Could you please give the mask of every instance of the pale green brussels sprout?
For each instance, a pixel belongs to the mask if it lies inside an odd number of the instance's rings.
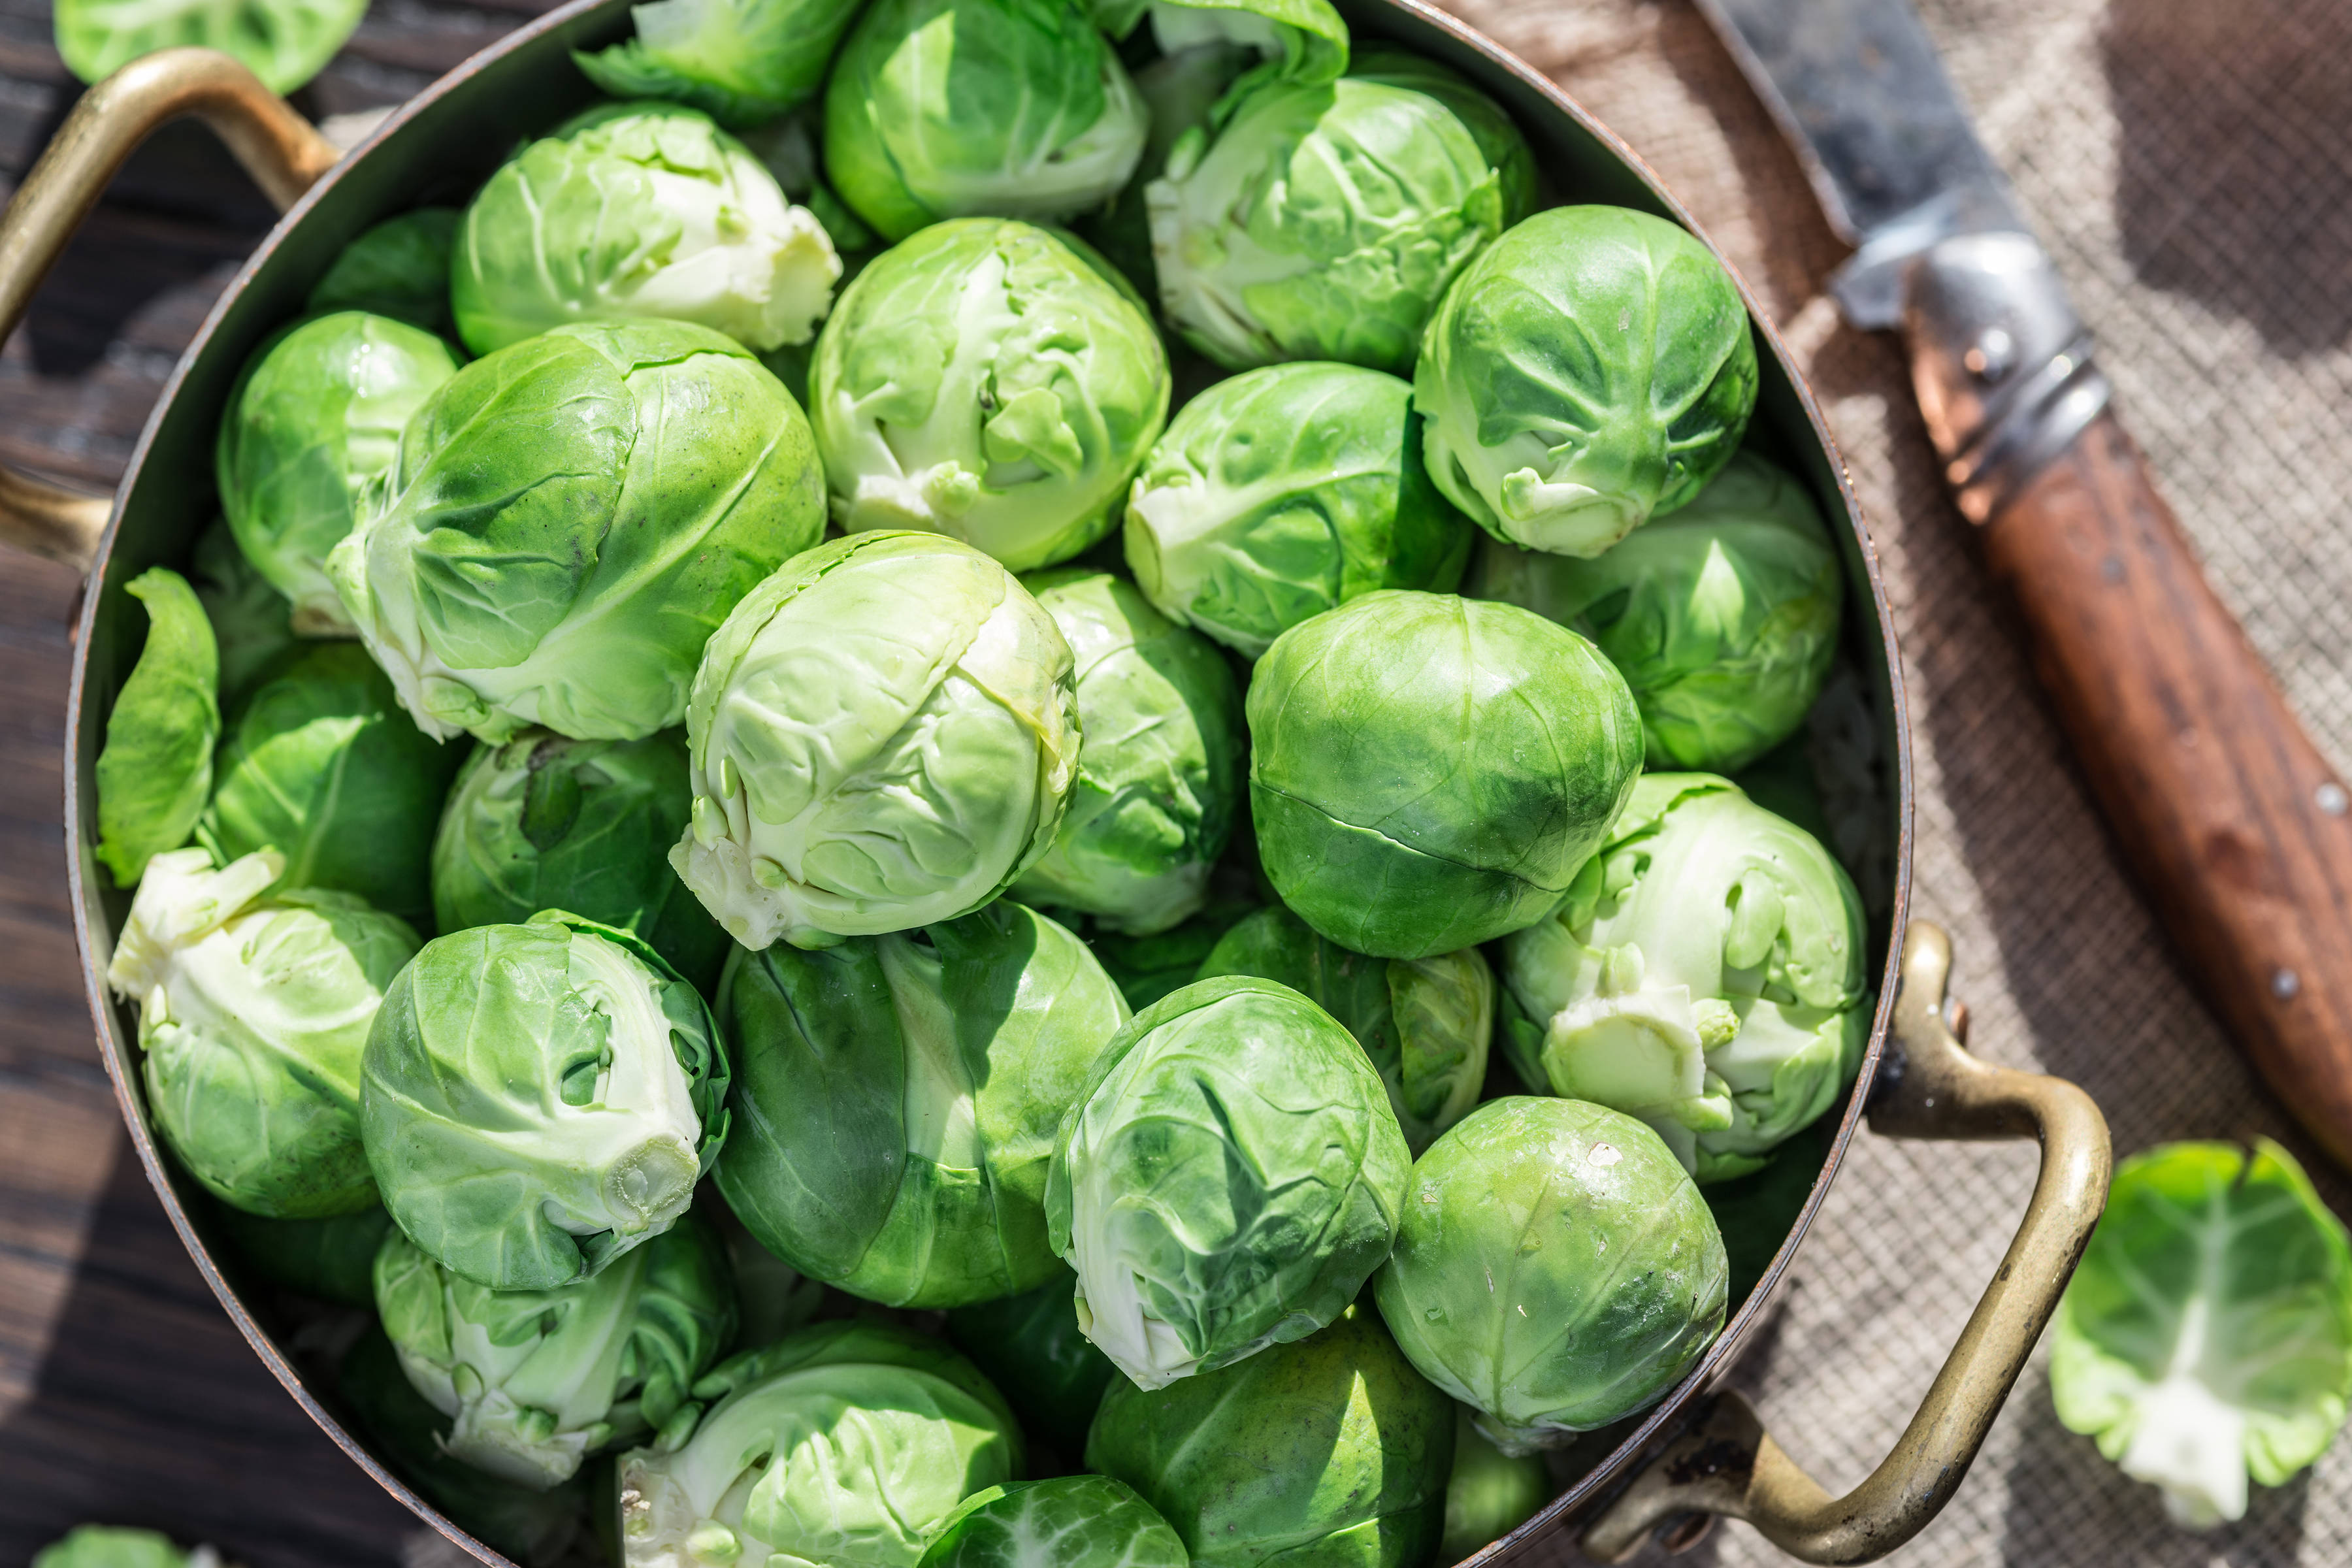
[[[1118,1370],[1082,1332],[1075,1309],[1076,1274],[1059,1267],[1045,1284],[1019,1295],[950,1310],[946,1316],[945,1334],[1004,1393],[1029,1432],[1071,1458],[1080,1453],[1096,1411]]]
[[[222,1568],[222,1559],[213,1548],[204,1544],[184,1552],[161,1532],[139,1529],[88,1524],[75,1527],[64,1537],[41,1550],[31,1559],[31,1568]]]
[[[1592,559],[1523,550],[1490,539],[1482,552],[1475,592],[1522,605],[1588,635],[1625,677],[1642,717],[1650,765],[1730,773],[1745,768],[1801,729],[1835,658],[1843,589],[1839,563],[1814,500],[1794,478],[1759,458],[1741,453],[1688,504]]]
[[[1457,1563],[1519,1526],[1550,1500],[1555,1492],[1541,1458],[1533,1454],[1508,1456],[1479,1433],[1470,1406],[1457,1405],[1454,1458],[1446,1491],[1444,1529],[1434,1563]]]
[[[475,752],[448,792],[431,848],[432,906],[440,930],[521,921],[541,909],[560,909],[637,933],[700,991],[714,988],[731,943],[667,863],[666,855],[688,826],[692,793],[683,736],[669,730],[637,742],[576,741],[538,731]]]
[[[1423,468],[1408,384],[1392,375],[1351,365],[1310,362],[1261,368],[1213,384],[1181,409],[1133,481],[1124,524],[1125,556],[1139,585],[1159,609],[1255,659],[1288,627],[1374,589],[1395,588],[1451,592],[1461,579],[1475,531],[1431,483]]]
[[[222,1202],[268,1217],[310,1218],[361,1212],[375,1203],[375,1186],[362,1142],[359,1105],[362,1051],[386,992],[418,946],[407,924],[348,895],[310,889],[268,894],[285,868],[278,854],[263,850],[215,869],[209,852],[191,847],[153,857],[120,935],[106,976],[114,993],[139,1005],[142,1075],[156,1128],[190,1174]]]
[[[521,924],[479,927],[442,936],[422,949],[388,990],[362,1058],[361,1119],[365,1149],[386,1207],[405,1235],[445,1268],[496,1290],[550,1289],[594,1275],[677,1223],[725,1139],[728,1067],[706,1004],[638,937],[557,910]]]
[[[1375,957],[1421,959],[1474,945],[1542,921],[1604,837],[1639,773],[1642,741],[1638,717],[1622,678],[1580,637],[1517,606],[1434,594],[1383,591],[1361,596],[1286,631],[1257,663],[1245,703],[1252,741],[1251,799],[1257,848],[1265,873],[1282,901],[1332,942]]]
[[[592,54],[574,51],[573,59],[593,82],[614,98],[667,98],[698,108],[730,127],[753,129],[803,104],[816,93],[837,42],[857,12],[857,0],[654,0],[630,7],[635,32],[630,39]]]
[[[849,286],[818,341],[808,400],[833,498],[834,517],[846,531],[917,527],[953,534],[1019,572],[1077,555],[1108,532],[1130,478],[1164,426],[1171,388],[1165,351],[1141,304],[1098,268],[1080,242],[1022,223],[976,219],[938,224],[881,255]]]
[[[1211,872],[1233,829],[1242,790],[1246,748],[1238,687],[1223,657],[1202,637],[1158,613],[1131,584],[1107,572],[1074,567],[1024,579],[1074,650],[1076,710],[1084,737],[1071,804],[1054,844],[1012,889],[1019,898],[1087,913],[1110,931],[1141,935],[1165,931],[1197,913],[1207,901]]]
[[[353,1214],[303,1219],[268,1219],[222,1203],[214,1210],[214,1223],[228,1240],[230,1251],[261,1279],[278,1288],[341,1305],[369,1309],[373,1307],[373,1272],[375,1256],[394,1228],[388,1214],[378,1205]]]
[[[218,706],[235,712],[278,662],[302,644],[289,627],[290,605],[243,554],[225,520],[214,522],[200,535],[194,549],[188,579],[211,626],[216,649]]]
[[[1486,1102],[1438,1140],[1413,1167],[1394,1252],[1374,1283],[1378,1307],[1403,1352],[1424,1377],[1476,1411],[1477,1428],[1507,1456],[1555,1447],[1652,1405],[1685,1375],[1718,1334],[1726,1316],[1727,1260],[1722,1239],[1698,1190],[1664,1143],[1638,1121],[1597,1105],[1550,1097],[1517,1097]]]
[[[694,800],[690,827],[669,855],[679,876],[741,945],[758,951],[781,938],[806,948],[951,920],[990,901],[1050,847],[1074,786],[1079,744],[1069,648],[1050,617],[1004,569],[971,547],[932,534],[861,533],[806,552],[761,584],[738,605],[706,649],[688,716]]]
[[[745,147],[698,110],[670,103],[602,105],[526,147],[492,176],[467,210],[452,259],[452,308],[461,338],[473,353],[484,354],[569,322],[647,318],[698,323],[759,351],[808,340],[825,313],[842,266],[824,226],[806,209],[789,204],[773,176]]]
[[[964,1500],[949,1517],[920,1561],[921,1568],[1186,1568],[1189,1561],[1183,1543],[1163,1518],[1123,1482],[1100,1475],[1074,1475],[987,1488]]]
[[[639,739],[679,722],[702,646],[737,602],[782,561],[814,544],[824,527],[822,478],[804,416],[770,373],[730,340],[685,321],[646,321],[561,327],[468,364],[420,409],[404,434],[383,506],[334,550],[329,569],[369,651],[384,668],[419,727],[439,739],[467,731],[497,742],[535,724],[577,739]]]
[[[1284,984],[1307,996],[1353,1034],[1379,1072],[1411,1152],[1417,1154],[1475,1105],[1483,1085],[1495,1017],[1495,980],[1489,964],[1475,947],[1418,960],[1380,960],[1352,952],[1319,935],[1286,908],[1261,910],[1231,929],[1202,963],[1198,978],[1250,974]]]
[[[93,85],[142,56],[182,46],[220,49],[247,67],[273,93],[289,94],[316,76],[354,32],[366,8],[365,0],[62,0],[54,8],[54,35],[59,55],[78,78]]]
[[[1085,1456],[1087,1468],[1127,1482],[1175,1528],[1197,1568],[1255,1568],[1266,1563],[1345,1563],[1365,1568],[1415,1568],[1430,1560],[1443,1526],[1454,1426],[1452,1404],[1413,1370],[1368,1305],[1349,1305],[1322,1331],[1154,1392],[1115,1382],[1096,1418]]]
[[[1129,1016],[1118,991],[1082,942],[1061,926],[1006,899],[959,920],[806,953],[781,944],[734,960],[718,1005],[734,1058],[733,1129],[715,1177],[730,1207],[761,1245],[805,1274],[871,1300],[918,1308],[955,1306],[1024,1292],[1066,1270],[1047,1243],[1043,1191],[1062,1118],[1081,1094],[1096,1058]]]
[[[410,1382],[452,1424],[441,1442],[446,1453],[502,1479],[544,1491],[572,1478],[589,1454],[633,1438],[676,1446],[702,1414],[689,1390],[728,1346],[736,1327],[734,1287],[719,1237],[692,1214],[590,1278],[546,1289],[494,1290],[448,1272],[396,1230],[386,1238],[373,1264],[373,1302]]]
[[[938,1341],[878,1322],[848,1321],[819,1324],[723,1364],[697,1384],[698,1397],[719,1397],[686,1443],[673,1450],[640,1449],[622,1457],[618,1474],[619,1538],[624,1568],[723,1568],[737,1563],[813,1563],[837,1568],[914,1568],[957,1504],[970,1494],[1018,1479],[1024,1460],[1019,1428],[999,1394],[961,1357]]]
[[[105,742],[94,767],[99,838],[93,855],[108,867],[118,889],[136,885],[151,858],[186,844],[211,792],[220,719],[216,697],[219,650],[205,608],[185,580],[168,568],[154,567],[130,581],[123,590],[147,606],[148,636],[107,717]]]
[[[1104,205],[1128,182],[1144,149],[1148,110],[1111,47],[1076,0],[872,0],[842,46],[826,89],[823,148],[831,185],[843,200],[885,238],[896,242],[942,218],[980,215],[1056,220]]]
[[[452,207],[424,207],[396,216],[367,229],[345,247],[307,298],[306,309],[312,316],[353,310],[393,319],[445,339],[457,335],[450,305],[450,262],[456,232],[462,215]]]
[[[1315,1332],[1337,1318],[1390,1250],[1411,1157],[1379,1077],[1352,1037],[1310,1000],[1284,985],[1250,976],[1195,982],[1140,1012],[1103,1048],[1081,1103],[1065,1121],[1045,1193],[1052,1245],[1079,1275],[1075,1304],[1082,1329],[1138,1388],[1156,1389]]]
[[[1538,1089],[1610,1107],[1647,1121],[1703,1183],[1760,1170],[1769,1151],[1826,1111],[1858,1072],[1871,1019],[1863,910],[1849,877],[1812,836],[1755,805],[1729,782],[1708,774],[1647,774],[1557,910],[1510,938],[1502,950],[1502,974],[1526,1020],[1540,1030]]]
[[[1423,418],[1427,468],[1441,490],[1496,538],[1534,550],[1596,557],[1651,518],[1688,503],[1737,451],[1757,397],[1758,364],[1745,304],[1730,274],[1703,242],[1668,221],[1622,207],[1588,205],[1549,209],[1519,222],[1469,265],[1430,320],[1414,374],[1414,403]]]
[[[2201,1530],[2244,1516],[2250,1480],[2275,1488],[2320,1458],[2343,1426],[2352,1389],[2352,1244],[2291,1154],[2266,1138],[2248,1149],[2230,1142],[2173,1142],[2138,1153],[2117,1165],[2105,1214],[2058,1307],[2052,1334],[2051,1387],[2060,1421],[2073,1431],[2095,1437],[2101,1453],[2133,1479],[2158,1486],[2174,1521]]]

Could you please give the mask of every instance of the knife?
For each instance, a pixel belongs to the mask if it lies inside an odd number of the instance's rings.
[[[2035,665],[2121,849],[2211,1005],[2284,1104],[2341,1164],[2352,1164],[2352,797],[2301,726],[2242,630],[2209,586],[2185,535],[2109,405],[2110,388],[2053,267],[2021,216],[2006,179],[1980,143],[1908,0],[1696,0],[1797,151],[1832,227],[1854,247],[1831,289],[1851,324],[1905,334],[1917,403],[1961,514],[1975,526],[1987,566],[2013,594],[2030,632]]]

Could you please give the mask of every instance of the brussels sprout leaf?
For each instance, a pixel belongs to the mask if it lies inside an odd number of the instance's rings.
[[[179,574],[157,566],[126,584],[126,591],[147,605],[151,623],[147,641],[108,719],[105,744],[96,765],[100,842],[96,852],[121,888],[136,884],[151,857],[185,843],[210,794],[214,749],[221,729],[216,696],[218,657],[215,638],[200,601]]]

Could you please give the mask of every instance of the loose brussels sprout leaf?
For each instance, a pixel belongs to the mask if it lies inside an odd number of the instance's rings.
[[[300,644],[290,628],[289,602],[247,560],[224,519],[212,523],[199,537],[194,550],[189,580],[213,630],[217,654],[217,701],[222,710],[236,711],[274,665]]]
[[[1546,1096],[1486,1101],[1439,1140],[1413,1168],[1395,1251],[1375,1282],[1378,1307],[1400,1346],[1424,1377],[1478,1411],[1477,1427],[1507,1456],[1559,1445],[1654,1404],[1685,1374],[1722,1329],[1727,1305],[1727,1258],[1722,1240],[1700,1194],[1664,1143],[1638,1121],[1597,1105]],[[1558,1238],[1559,1245],[1528,1246],[1535,1237]]]
[[[1257,847],[1265,871],[1283,902],[1329,940],[1372,956],[1415,959],[1465,948],[1542,921],[1603,838],[1640,770],[1639,719],[1622,678],[1582,637],[1516,606],[1433,594],[1383,591],[1360,597],[1286,632],[1258,662],[1246,699],[1252,749],[1251,800]]]
[[[424,207],[405,213],[372,226],[346,246],[309,295],[306,309],[311,316],[354,310],[401,321],[444,338],[455,338],[455,323],[450,306],[450,260],[460,213],[449,207]]]
[[[702,646],[738,600],[781,563],[815,542],[824,526],[821,472],[803,415],[770,373],[726,337],[679,321],[561,327],[467,365],[420,409],[404,433],[384,505],[333,552],[329,569],[362,638],[426,733],[503,741],[535,724],[577,739],[640,739],[679,722]]]
[[[30,1568],[221,1568],[221,1559],[212,1547],[203,1545],[184,1552],[167,1537],[155,1531],[138,1529],[87,1524],[77,1527],[33,1556]]]
[[[760,351],[807,340],[824,315],[842,267],[826,231],[806,209],[790,205],[773,177],[746,148],[696,109],[659,103],[604,105],[527,147],[494,174],[467,210],[452,263],[452,307],[463,342],[480,355],[569,322],[648,317],[698,323]]]
[[[691,1215],[592,1277],[549,1289],[492,1290],[446,1271],[395,1230],[385,1241],[373,1266],[374,1303],[410,1384],[441,1414],[454,1420],[440,1446],[453,1458],[515,1484],[545,1490],[572,1478],[588,1456],[618,1440],[682,1441],[702,1412],[688,1392],[726,1347],[736,1328],[734,1287],[719,1238],[707,1224]]]
[[[1409,1365],[1369,1307],[1350,1305],[1320,1332],[1152,1393],[1115,1381],[1095,1421],[1085,1455],[1087,1467],[1129,1483],[1174,1527],[1196,1568],[1253,1568],[1266,1563],[1345,1563],[1369,1568],[1414,1568],[1429,1560],[1442,1529],[1455,1417],[1450,1403]]]
[[[2158,1486],[2174,1521],[2199,1529],[2243,1517],[2251,1479],[2275,1488],[2317,1459],[2342,1428],[2352,1387],[2352,1244],[2291,1154],[2265,1138],[2250,1150],[2222,1142],[2171,1142],[2128,1158],[2116,1168],[2106,1210],[2058,1307],[2052,1337],[2051,1386],[2059,1418],[2070,1430],[2095,1437],[2101,1453],[2134,1479]]]
[[[1589,205],[1552,208],[1520,222],[1470,264],[1430,321],[1414,375],[1415,405],[1423,417],[1428,472],[1449,499],[1497,538],[1535,550],[1595,557],[1647,521],[1689,502],[1737,450],[1754,405],[1759,371],[1746,309],[1732,277],[1703,242],[1666,220],[1622,208]]]
[[[779,945],[735,960],[719,1002],[735,1062],[734,1131],[715,1173],[722,1194],[756,1239],[801,1271],[865,1299],[919,1308],[959,1306],[1027,1290],[1066,1270],[1047,1244],[1042,1198],[1061,1119],[1080,1095],[1097,1055],[1129,1016],[1118,991],[1082,943],[1063,927],[1006,900],[957,921],[806,953]]]
[[[1549,1475],[1538,1455],[1507,1456],[1478,1431],[1470,1406],[1457,1405],[1454,1458],[1446,1491],[1443,1532],[1434,1563],[1457,1563],[1525,1522],[1555,1495]]]
[[[198,840],[226,862],[267,847],[285,857],[285,886],[351,892],[406,921],[422,924],[432,913],[426,862],[438,814],[463,751],[426,737],[399,707],[394,687],[363,649],[350,644],[313,645],[285,664],[245,702],[220,749],[214,795],[197,826]]]
[[[523,924],[478,927],[436,939],[398,975],[370,1033],[362,1064],[362,1135],[386,1206],[403,1231],[442,1267],[494,1290],[551,1289],[593,1275],[676,1223],[725,1138],[728,1066],[705,1003],[637,937],[556,910]]]
[[[359,1134],[361,1052],[387,989],[418,946],[407,924],[348,895],[308,889],[263,897],[284,872],[276,852],[257,851],[216,870],[207,851],[193,847],[153,857],[118,940],[106,978],[117,995],[139,1002],[142,1077],[155,1125],[180,1162],[205,1188],[228,1205],[275,1218],[310,1218],[361,1212],[375,1204],[375,1187]]]
[[[1526,1018],[1542,1027],[1539,1065],[1553,1093],[1608,1106],[1647,1121],[1703,1183],[1758,1171],[1769,1150],[1824,1112],[1858,1072],[1870,1023],[1863,912],[1850,879],[1816,840],[1713,775],[1663,773],[1643,777],[1602,848],[1554,913],[1511,937],[1503,948],[1502,974]]]
[[[251,69],[273,93],[289,94],[315,77],[357,28],[367,0],[58,0],[54,12],[55,44],[68,67],[83,81],[95,84],[138,58],[178,47],[200,47],[224,51]]]
[[[1165,352],[1144,310],[1069,239],[1022,223],[968,220],[938,225],[878,257],[850,286],[817,342],[809,404],[838,521],[846,531],[917,527],[955,535],[1020,572],[1076,556],[1108,532],[1130,477],[1164,426],[1171,387]]]
[[[934,1340],[873,1322],[835,1322],[810,1328],[719,1368],[697,1387],[701,1397],[725,1394],[683,1445],[668,1452],[641,1448],[622,1458],[618,1475],[619,1534],[625,1568],[715,1568],[737,1562],[809,1562],[845,1568],[912,1568],[962,1498],[1014,1479],[1023,1462],[1018,1429],[998,1394],[962,1358]]]
[[[1073,1475],[1050,1479],[994,1486],[971,1495],[950,1514],[920,1561],[921,1568],[1187,1568],[1189,1559],[1183,1544],[1168,1522],[1126,1484],[1102,1475]]]
[[[1315,1332],[1337,1317],[1389,1251],[1410,1156],[1379,1078],[1351,1036],[1302,994],[1272,981],[1230,976],[1187,985],[1139,1014],[1104,1048],[1080,1105],[1065,1121],[1045,1194],[1053,1247],[1078,1271],[1076,1306],[1082,1330],[1139,1388],[1156,1389]]]
[[[1124,528],[1125,556],[1139,585],[1159,609],[1255,659],[1285,630],[1362,594],[1385,587],[1451,592],[1461,579],[1475,531],[1431,483],[1423,467],[1409,385],[1392,375],[1349,365],[1311,362],[1263,368],[1217,383],[1181,409],[1133,481]]]
[[[1076,662],[1076,701],[1084,738],[1071,805],[1052,847],[1013,889],[1027,900],[1086,911],[1109,930],[1136,934],[1161,932],[1197,913],[1207,901],[1211,872],[1232,831],[1242,789],[1246,747],[1238,687],[1223,657],[1203,638],[1157,613],[1133,586],[1107,572],[1074,567],[1024,579],[1071,646]]]
[[[353,1214],[310,1219],[273,1219],[254,1215],[225,1204],[214,1209],[214,1222],[229,1243],[230,1251],[259,1278],[278,1288],[344,1306],[370,1309],[374,1305],[373,1277],[375,1256],[394,1226],[380,1204]]]
[[[1212,900],[1202,912],[1163,932],[1139,937],[1099,931],[1089,935],[1089,945],[1120,990],[1131,1010],[1139,1011],[1197,978],[1201,965],[1228,930],[1259,907],[1255,899],[1216,890],[1213,883]]]
[[[1151,0],[1140,5],[1134,0],[1097,0],[1097,14],[1114,36],[1124,36],[1127,26],[1112,26],[1125,11],[1149,12],[1154,40],[1164,56],[1209,46],[1241,47],[1259,56],[1265,62],[1249,75],[1246,86],[1265,79],[1319,84],[1338,77],[1349,68],[1349,38],[1348,26],[1327,0]]]
[[[824,101],[824,154],[831,185],[843,200],[886,239],[898,241],[943,218],[983,214],[1054,220],[1102,205],[1129,181],[1145,145],[1148,111],[1116,54],[1076,0],[875,0],[861,15],[835,58]]]
[[[1648,762],[1654,766],[1731,773],[1747,767],[1801,729],[1834,659],[1843,592],[1842,574],[1818,509],[1801,484],[1761,459],[1741,453],[1688,504],[1591,560],[1523,550],[1490,539],[1482,552],[1475,593],[1533,609],[1591,637],[1626,679],[1643,719]]]
[[[146,643],[108,715],[105,743],[95,767],[99,841],[94,852],[121,889],[136,885],[151,858],[186,843],[212,787],[214,750],[221,727],[216,698],[219,652],[203,605],[183,577],[159,566],[131,580],[123,590],[147,605],[150,622]]]
[[[1416,1155],[1475,1105],[1483,1085],[1495,1015],[1495,984],[1491,968],[1475,947],[1420,961],[1380,960],[1354,952],[1320,936],[1286,908],[1262,910],[1228,931],[1202,965],[1199,979],[1248,974],[1281,983],[1306,995],[1351,1032],[1379,1072],[1410,1150]]]
[[[1003,568],[966,545],[926,533],[864,533],[802,553],[749,595],[709,643],[688,713],[694,797],[691,826],[669,856],[680,877],[741,945],[757,951],[782,938],[803,948],[951,920],[991,900],[1051,846],[1075,782],[1078,747],[1070,649],[1049,616]]]
[[[612,97],[671,99],[699,109],[729,127],[753,129],[799,106],[816,93],[838,40],[857,11],[856,0],[656,0],[631,7],[635,37],[592,55],[574,51],[573,59],[593,82]]]
[[[1074,1303],[1076,1275],[1064,1267],[1043,1285],[1016,1296],[955,1309],[947,1313],[945,1333],[1007,1395],[1028,1432],[1073,1458],[1081,1451],[1093,1416],[1117,1370],[1080,1331]]]
[[[440,930],[522,921],[541,909],[560,909],[637,933],[696,987],[707,993],[715,986],[731,943],[666,862],[667,850],[688,828],[692,794],[684,737],[667,730],[639,742],[574,741],[539,731],[475,752],[448,794],[431,849],[432,906]]]

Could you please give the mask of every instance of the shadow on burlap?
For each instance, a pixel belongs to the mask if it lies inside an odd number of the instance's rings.
[[[2097,336],[2119,406],[2230,602],[2331,757],[2352,761],[2352,545],[2339,519],[2352,479],[2352,8],[2326,0],[1942,0],[1926,10],[1955,78]],[[2273,1135],[2304,1158],[2338,1213],[2352,1214],[2352,1185],[2326,1169],[2186,989],[2147,910],[2126,882],[2023,658],[2019,626],[1993,593],[1938,482],[1895,341],[1846,329],[1821,289],[1845,249],[1828,230],[1793,159],[1688,0],[1451,0],[1457,12],[1556,78],[1650,163],[1755,285],[1808,373],[1839,437],[1883,563],[1904,653],[1919,786],[1914,911],[1949,928],[1979,1052],[2074,1079],[2096,1096],[2123,1154],[2170,1138]],[[2031,1149],[1896,1143],[1863,1135],[1797,1262],[1781,1320],[1738,1373],[1780,1441],[1835,1492],[1862,1479],[1893,1443],[1997,1263],[2033,1181]],[[2352,1563],[2352,1442],[2287,1489],[2259,1491],[2245,1522],[2204,1538],[2173,1530],[2152,1490],[2126,1480],[2054,1420],[2039,1352],[1944,1518],[1891,1561],[1908,1565],[2335,1565]],[[1750,1531],[1728,1524],[1682,1560],[1696,1568],[1784,1561]]]

